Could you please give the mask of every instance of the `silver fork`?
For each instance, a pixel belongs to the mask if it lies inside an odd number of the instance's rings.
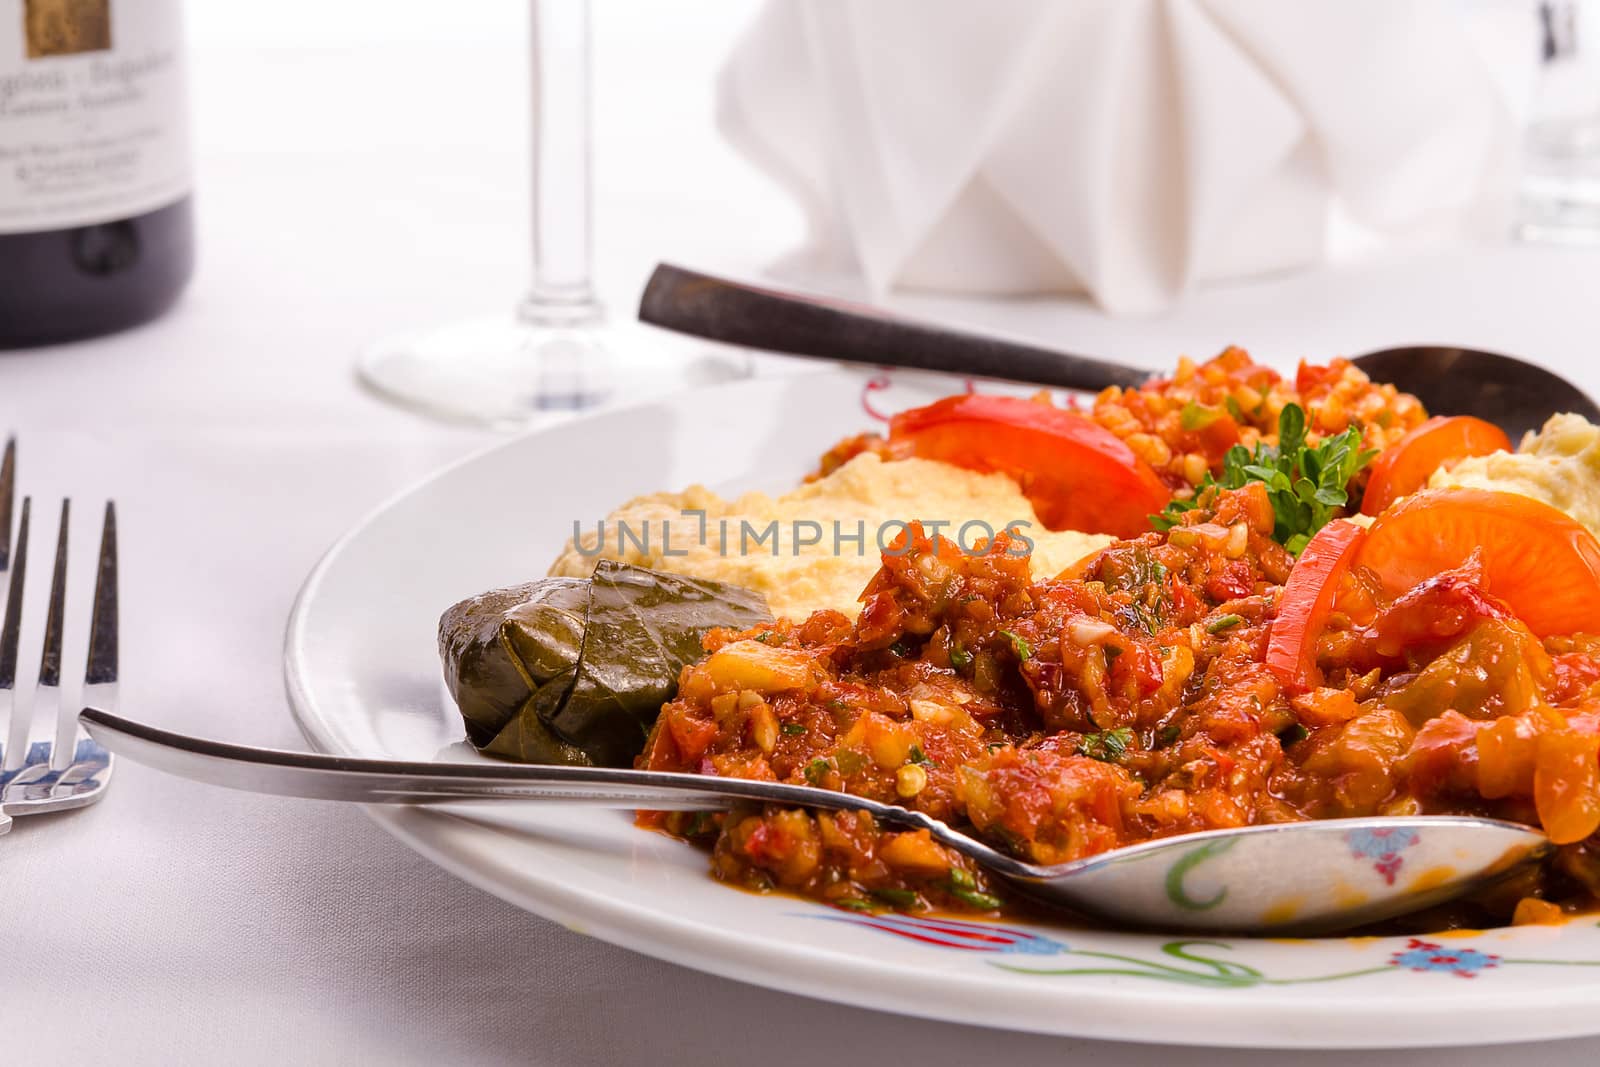
[[[6,570],[8,592],[4,620],[0,624],[0,821],[0,834],[10,828],[11,816],[39,814],[85,806],[98,800],[109,785],[113,756],[87,735],[62,705],[60,687],[71,502],[63,500],[37,687],[32,707],[19,716],[16,699],[16,678],[30,526],[31,499],[23,498],[14,555],[10,550],[10,515],[14,498],[15,446],[11,441],[0,464],[0,571]],[[96,579],[84,689],[85,702],[100,706],[116,703],[117,661],[117,567],[114,505],[107,503]]]

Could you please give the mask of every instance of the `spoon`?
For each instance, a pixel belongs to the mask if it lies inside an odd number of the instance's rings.
[[[626,809],[719,810],[740,801],[868,812],[885,825],[927,830],[935,840],[972,859],[1031,897],[1100,919],[1170,929],[1259,933],[1338,931],[1411,912],[1483,887],[1550,852],[1545,836],[1523,825],[1481,818],[1434,816],[1326,820],[1251,826],[1153,840],[1051,867],[1022,862],[923,813],[839,792],[798,785],[680,773],[558,766],[387,761],[250,747],[185,736],[88,707],[79,720],[92,738],[107,749],[159,770],[206,783],[255,792],[314,799],[413,804],[494,800],[542,801]]]
[[[895,317],[863,305],[747,285],[660,263],[644,289],[639,320],[677,332],[769,351],[881,366],[891,366],[1005,380],[1095,392],[1110,386],[1137,387],[1152,376],[1149,370],[1011,340]],[[1372,352],[1351,359],[1371,378],[1417,396],[1431,414],[1474,415],[1501,426],[1513,440],[1540,427],[1554,412],[1573,412],[1600,423],[1600,407],[1573,383],[1537,365],[1497,353],[1445,346],[1404,346]]]

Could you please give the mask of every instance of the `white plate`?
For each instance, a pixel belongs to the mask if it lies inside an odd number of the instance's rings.
[[[1043,925],[939,922],[855,915],[797,899],[737,892],[710,879],[705,856],[687,845],[635,828],[623,813],[523,806],[468,810],[370,808],[378,823],[441,866],[508,901],[615,944],[712,973],[857,1006],[996,1027],[1127,1040],[1222,1045],[1342,1047],[1469,1044],[1600,1033],[1600,927],[1592,916],[1559,926],[1445,935],[1425,939],[1197,940]],[[383,507],[339,542],[309,576],[289,623],[285,674],[294,711],[310,743],[328,752],[375,757],[477,759],[461,745],[461,723],[442,692],[433,636],[440,611],[461,597],[542,574],[577,520],[587,528],[632,494],[701,482],[722,490],[792,485],[829,443],[873,424],[864,407],[926,400],[929,382],[899,375],[888,389],[866,387],[866,376],[842,372],[739,384],[568,423],[534,433],[450,468]]]

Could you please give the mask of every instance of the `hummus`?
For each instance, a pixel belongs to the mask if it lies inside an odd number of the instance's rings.
[[[654,493],[628,501],[599,524],[580,527],[549,571],[554,576],[588,577],[599,557],[735,584],[764,593],[775,615],[803,618],[814,610],[830,608],[855,617],[861,592],[880,567],[882,548],[891,546],[910,521],[921,521],[927,531],[972,551],[977,542],[1005,529],[1033,541],[1032,564],[1035,576],[1051,576],[1111,542],[1110,536],[1046,530],[1015,482],[1005,475],[973,472],[936,461],[913,459],[885,462],[873,454],[861,454],[827,476],[777,497],[752,492],[730,502],[700,485],[677,493]]]
[[[1430,477],[1429,488],[1464,487],[1513,492],[1539,500],[1562,510],[1600,537],[1600,427],[1575,414],[1552,415],[1539,432],[1527,435],[1517,453],[1498,452],[1485,456],[1463,459],[1450,468],[1437,471]]]

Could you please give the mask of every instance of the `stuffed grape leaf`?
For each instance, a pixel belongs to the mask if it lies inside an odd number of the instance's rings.
[[[681,668],[703,657],[702,639],[713,627],[744,629],[772,618],[762,594],[731,585],[601,560],[590,579],[548,578],[471,597],[447,609],[439,623],[439,647],[446,683],[462,715],[469,740],[484,753],[522,762],[628,767],[640,751],[662,705],[674,695]]]

